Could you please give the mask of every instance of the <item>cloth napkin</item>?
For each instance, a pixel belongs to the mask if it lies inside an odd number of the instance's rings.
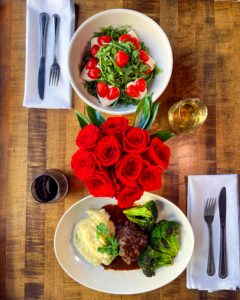
[[[68,77],[67,70],[67,54],[70,41],[74,31],[75,19],[74,0],[27,0],[26,35],[26,56],[25,79],[25,92],[23,106],[36,108],[57,109],[71,109],[71,103],[72,91]],[[40,46],[39,23],[39,15],[43,12],[47,13],[49,17],[47,32],[45,67],[45,81],[44,100],[39,99],[37,82],[39,65]],[[49,79],[50,69],[53,59],[53,45],[52,22],[52,15],[57,13],[60,17],[59,33],[58,37],[57,54],[58,62],[60,66],[60,75],[59,82],[57,87],[49,87]]]
[[[188,203],[187,216],[192,226],[195,238],[195,245],[193,255],[187,269],[187,288],[192,289],[207,290],[211,292],[219,290],[239,290],[240,283],[239,256],[239,222],[238,213],[238,174],[231,175],[206,175],[188,176]],[[225,185],[227,196],[226,219],[226,245],[228,272],[228,276],[224,279],[219,278],[218,274],[219,264],[220,242],[220,226],[219,207],[218,203],[220,191]],[[208,251],[209,235],[207,225],[204,219],[204,211],[206,200],[211,197],[217,198],[213,224],[212,222],[213,243],[213,247],[215,266],[215,274],[209,277],[206,272],[207,268]]]

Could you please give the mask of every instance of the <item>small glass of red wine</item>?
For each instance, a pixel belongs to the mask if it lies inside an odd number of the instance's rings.
[[[56,202],[60,201],[67,195],[69,186],[68,181],[66,177],[60,170],[54,169],[49,169],[51,170],[47,170],[42,174],[36,177],[33,181],[31,187],[31,191],[33,198],[37,201],[41,203],[47,203]]]

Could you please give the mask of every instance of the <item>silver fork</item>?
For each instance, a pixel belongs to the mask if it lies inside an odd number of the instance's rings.
[[[59,15],[55,14],[52,17],[52,24],[54,41],[53,42],[53,62],[50,69],[49,84],[49,85],[56,86],[58,85],[60,73],[60,67],[57,61],[56,52],[57,46],[57,42],[59,29],[60,19]]]
[[[215,267],[213,254],[212,243],[212,224],[214,217],[215,206],[216,202],[216,198],[208,198],[205,206],[204,217],[205,220],[208,226],[209,234],[209,251],[208,256],[207,273],[209,276],[213,276],[215,272]]]

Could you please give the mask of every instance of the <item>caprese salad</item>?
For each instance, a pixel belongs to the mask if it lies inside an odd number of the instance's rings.
[[[144,42],[140,42],[134,30],[131,30],[130,26],[122,26],[115,30],[110,26],[106,29],[100,28],[101,32],[95,32],[93,37],[90,42],[92,50],[84,54],[84,64],[79,64],[80,76],[85,82],[85,88],[87,88],[88,93],[96,97],[104,107],[112,105],[113,108],[117,103],[122,103],[126,106],[130,104],[137,105],[139,101],[147,94],[147,87],[155,77],[156,74],[161,73],[154,60],[149,54],[149,49],[145,46]]]

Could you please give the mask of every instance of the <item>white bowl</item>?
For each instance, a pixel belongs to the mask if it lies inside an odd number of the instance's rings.
[[[159,220],[163,219],[174,220],[180,223],[179,238],[180,249],[177,255],[174,259],[173,265],[168,267],[162,267],[157,270],[155,276],[150,278],[145,277],[141,270],[125,271],[104,270],[103,266],[95,267],[89,263],[77,252],[72,243],[73,228],[77,220],[88,216],[84,213],[89,209],[98,209],[107,204],[116,204],[116,200],[109,198],[97,198],[89,196],[79,201],[66,211],[59,223],[56,229],[54,243],[55,254],[59,263],[66,273],[76,281],[92,289],[113,294],[135,294],[147,292],[161,287],[169,283],[181,274],[186,267],[192,255],[194,246],[194,235],[190,224],[183,212],[175,205],[169,201],[161,197],[145,192],[141,199],[136,204],[142,204],[150,200],[155,200],[159,211]]]
[[[78,96],[88,104],[98,110],[109,114],[118,115],[123,115],[133,113],[136,111],[136,106],[130,105],[126,107],[123,105],[118,105],[113,109],[110,107],[104,108],[95,97],[89,95],[86,89],[84,89],[84,82],[79,75],[78,64],[81,62],[83,53],[90,49],[89,43],[95,31],[100,31],[99,27],[106,28],[111,25],[114,29],[123,25],[131,25],[135,30],[141,42],[143,42],[150,48],[150,52],[158,67],[164,72],[157,75],[148,88],[148,94],[154,92],[153,101],[156,101],[166,88],[171,76],[173,63],[172,50],[167,36],[158,24],[150,18],[143,14],[135,11],[124,9],[112,9],[96,14],[84,22],[77,30],[73,36],[69,46],[67,62],[68,75],[71,83]]]

